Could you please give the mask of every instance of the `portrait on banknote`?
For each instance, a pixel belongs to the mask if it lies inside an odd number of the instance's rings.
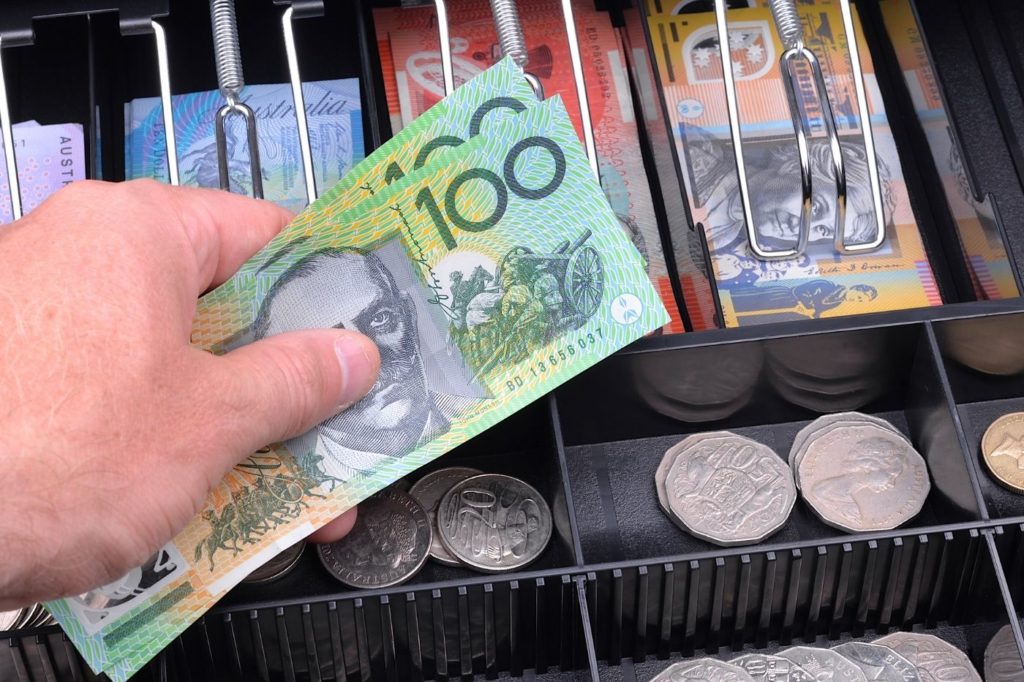
[[[451,418],[472,401],[486,397],[484,391],[473,380],[456,345],[449,343],[445,314],[430,309],[431,292],[414,274],[396,239],[371,252],[354,249],[326,249],[314,252],[291,265],[270,287],[253,322],[251,338],[257,340],[285,332],[311,328],[346,328],[365,334],[375,342],[381,355],[381,375],[366,397],[308,433],[284,443],[299,460],[315,456],[325,474],[343,482],[360,473],[376,470],[391,458],[404,456],[419,444],[448,432]],[[325,301],[323,306],[308,306],[310,300]]]
[[[69,607],[79,618],[84,627],[91,632],[100,631],[108,621],[138,606],[161,586],[171,581],[186,571],[188,567],[173,543],[168,543],[141,566],[133,569],[123,576],[108,584],[67,600]]]

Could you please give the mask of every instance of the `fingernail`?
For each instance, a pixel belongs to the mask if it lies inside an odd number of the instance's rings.
[[[370,390],[377,378],[379,361],[376,349],[370,341],[364,337],[346,334],[335,342],[335,350],[342,370],[343,380],[339,404],[339,409],[345,409],[360,399]]]

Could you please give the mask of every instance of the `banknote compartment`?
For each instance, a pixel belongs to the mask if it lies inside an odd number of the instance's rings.
[[[792,336],[715,345],[681,344],[670,350],[618,354],[556,391],[567,468],[584,561],[590,563],[712,552],[716,547],[681,530],[660,510],[655,493],[654,474],[666,450],[689,434],[728,430],[755,439],[786,459],[796,433],[822,412],[855,409],[886,419],[909,438],[928,463],[932,488],[922,511],[904,526],[903,530],[977,519],[981,516],[968,465],[955,433],[952,409],[942,391],[942,371],[923,325],[903,325],[814,335]],[[821,522],[806,503],[798,499],[786,526],[763,542],[764,547],[783,547],[786,543],[849,537]],[[785,363],[797,361],[799,370],[813,376],[838,366],[853,389],[841,403],[826,394],[811,394],[786,382],[808,379],[797,373]]]
[[[933,634],[963,649],[981,672],[986,644],[1009,618],[983,532],[963,528],[912,533],[892,532],[868,540],[832,541],[822,544],[804,543],[777,550],[748,552],[736,549],[662,563],[630,562],[588,573],[587,596],[601,681],[645,682],[671,663],[692,657],[717,656],[724,659],[753,651],[773,653],[793,645],[833,646],[852,639],[871,640],[902,629]]]

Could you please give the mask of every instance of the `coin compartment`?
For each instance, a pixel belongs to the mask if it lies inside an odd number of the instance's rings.
[[[828,367],[840,366],[859,382],[869,381],[872,390],[851,389],[853,397],[877,396],[860,410],[888,420],[911,440],[928,464],[932,487],[921,512],[903,526],[903,530],[980,519],[980,510],[967,463],[956,437],[952,412],[944,397],[940,364],[924,325],[908,325],[700,346],[700,334],[685,338],[673,349],[618,354],[556,391],[560,427],[583,558],[589,563],[718,551],[714,545],[678,529],[657,504],[653,475],[667,449],[689,434],[726,430],[763,442],[786,460],[796,433],[818,415],[802,393],[798,406],[771,367],[781,358],[804,362],[803,370],[819,374]],[[728,392],[751,393],[747,403],[731,415],[704,422],[684,421],[701,415],[691,404],[715,392],[703,383],[712,372],[723,371],[722,382],[736,380],[726,375],[744,356],[764,356],[759,372],[751,364],[743,370],[750,387]],[[852,537],[821,522],[803,500],[799,498],[785,527],[761,543],[768,547],[783,547],[786,543]],[[614,396],[601,388],[617,386]]]
[[[934,327],[963,435],[966,454],[973,468],[988,518],[1005,519],[1024,517],[1024,495],[1003,486],[989,471],[981,451],[982,437],[991,423],[1004,414],[1024,410],[1024,347],[1019,340],[1018,330],[1024,330],[1024,314],[1008,314],[935,322]]]

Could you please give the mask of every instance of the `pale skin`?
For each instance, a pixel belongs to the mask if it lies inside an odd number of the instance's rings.
[[[114,184],[86,181],[62,189],[20,222],[0,227],[0,549],[0,611],[83,592],[117,579],[163,546],[200,511],[209,492],[231,467],[264,445],[297,436],[360,399],[375,383],[381,362],[375,344],[357,332],[335,329],[293,331],[273,336],[217,357],[189,345],[189,333],[198,296],[224,281],[288,222],[290,215],[275,205],[218,191],[176,188],[145,180]],[[355,520],[354,509],[311,536],[314,541],[333,541],[348,532]]]

